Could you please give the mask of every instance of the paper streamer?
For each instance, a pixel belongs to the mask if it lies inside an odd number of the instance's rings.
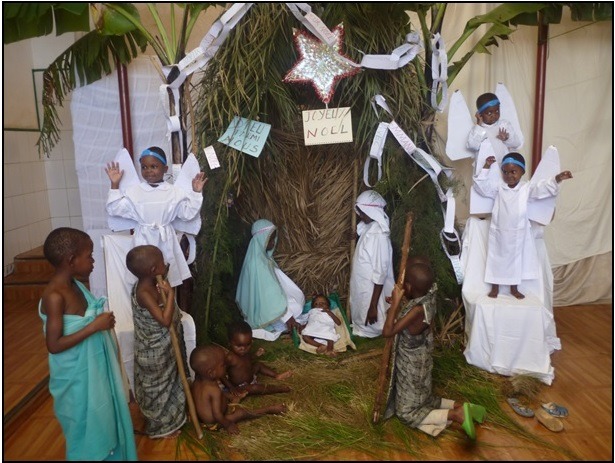
[[[449,179],[452,175],[453,169],[442,166],[432,155],[417,147],[412,140],[394,120],[387,124],[380,123],[373,141],[369,156],[366,161],[364,169],[364,181],[367,186],[371,187],[368,182],[367,174],[370,160],[377,158],[380,166],[386,133],[382,133],[388,129],[392,133],[406,152],[430,177],[437,191],[442,204],[446,203],[446,208],[442,208],[444,223],[440,238],[444,250],[452,265],[459,285],[463,280],[463,274],[459,255],[451,255],[443,239],[453,242],[446,234],[451,234],[455,236],[455,240],[459,245],[461,251],[461,247],[458,234],[454,227],[455,209],[456,205],[453,193],[449,188],[445,194],[437,178],[440,173],[444,173]],[[372,105],[377,113],[377,106],[382,107],[389,115],[393,115],[384,98],[380,95],[376,95],[372,100]],[[381,172],[379,168],[379,180]]]
[[[431,104],[433,108],[439,112],[443,112],[445,106],[448,99],[447,96],[448,89],[447,80],[448,77],[447,72],[448,62],[444,42],[439,33],[438,33],[433,36],[431,41],[432,55],[432,78],[433,80],[431,92]],[[441,88],[442,94],[440,104],[437,103],[437,95],[439,86]]]

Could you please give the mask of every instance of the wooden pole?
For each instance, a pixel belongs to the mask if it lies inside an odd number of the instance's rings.
[[[387,338],[385,344],[382,356],[381,368],[379,374],[376,394],[374,403],[373,416],[373,423],[376,424],[380,419],[384,394],[390,374],[390,359],[394,340],[394,336]],[[409,212],[407,216],[402,247],[402,252],[398,276],[397,285],[403,288],[407,261],[409,253],[413,218],[412,212]],[[399,304],[395,307],[390,307],[389,310],[395,310],[394,317],[396,318],[399,311]]]
[[[354,162],[353,187],[353,196],[352,200],[354,204],[358,195],[358,182],[359,162],[359,158],[356,158]],[[352,272],[352,263],[354,256],[355,247],[356,243],[356,236],[353,237],[350,242],[350,257],[349,261],[350,265],[350,272]],[[348,288],[348,296],[346,306],[346,317],[349,323],[352,323],[351,309],[350,304],[350,288]],[[357,218],[354,206],[351,209],[351,231],[356,234],[356,226]]]
[[[534,128],[532,150],[532,173],[535,171],[541,159],[542,153],[543,132],[545,101],[545,88],[547,61],[548,43],[548,36],[549,26],[545,23],[543,14],[539,12],[538,17],[539,22],[538,27],[537,54],[535,89],[536,91],[534,109]]]
[[[181,379],[185,393],[191,419],[198,439],[202,439],[203,435],[193,399],[183,363],[183,358],[181,354],[181,350],[173,322],[171,322],[169,329],[172,345]],[[157,275],[157,280],[159,284],[163,282],[163,277],[161,275]],[[163,301],[166,306],[166,297],[165,293],[161,291]]]

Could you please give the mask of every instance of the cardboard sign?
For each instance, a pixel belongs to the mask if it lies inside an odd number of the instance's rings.
[[[271,128],[270,124],[263,123],[236,116],[235,117],[225,132],[218,141],[238,150],[255,157],[259,156],[264,146]]]
[[[305,146],[353,142],[351,112],[349,107],[343,108],[339,108],[303,111],[303,118],[304,138]]]

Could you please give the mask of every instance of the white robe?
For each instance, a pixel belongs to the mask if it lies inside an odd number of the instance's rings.
[[[313,308],[308,313],[308,320],[306,325],[302,331],[302,335],[314,337],[316,341],[322,344],[326,344],[327,339],[328,340],[335,342],[341,337],[336,330],[336,323],[330,315],[319,308]]]
[[[527,205],[530,198],[540,199],[558,195],[559,185],[554,178],[542,180],[533,185],[525,181],[520,181],[516,187],[511,189],[505,182],[501,181],[496,184],[490,181],[488,175],[489,169],[482,169],[478,176],[474,177],[474,184],[479,194],[495,199],[489,232],[485,272],[485,282],[492,284],[519,285],[522,280],[530,280],[538,278],[539,261],[530,222],[527,215]]]
[[[358,227],[360,234],[353,258],[350,282],[350,303],[352,319],[353,335],[371,338],[381,335],[386,315],[389,305],[385,300],[385,296],[390,295],[395,284],[392,265],[392,246],[390,240],[389,232],[384,232],[381,226],[376,220],[366,225],[361,222],[364,227]],[[365,325],[366,318],[375,284],[383,287],[378,303],[378,321],[371,325]]]
[[[499,165],[501,165],[502,158],[509,152],[518,148],[521,144],[521,140],[510,122],[504,119],[500,119],[491,125],[483,124],[473,126],[468,136],[467,144],[467,148],[474,151],[478,151],[483,140],[488,139],[491,141],[496,159]],[[510,137],[505,142],[497,138],[500,129],[504,128]]]
[[[138,224],[133,234],[133,246],[146,245],[154,245],[162,251],[165,261],[169,266],[168,281],[172,287],[180,285],[183,280],[192,277],[182,250],[175,230],[170,223],[177,218],[188,221],[196,217],[200,212],[203,199],[202,193],[184,190],[166,182],[154,187],[145,182],[127,188],[123,195],[120,189],[110,189],[106,206],[109,215],[135,220]]]

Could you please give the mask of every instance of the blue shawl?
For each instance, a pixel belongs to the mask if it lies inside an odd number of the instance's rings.
[[[273,258],[274,247],[267,252],[267,244],[271,235],[276,229],[273,223],[264,219],[258,219],[252,226],[252,238],[249,244],[240,274],[236,295],[236,301],[246,321],[253,329],[266,327],[284,315],[287,307],[287,297],[275,274],[276,263]]]

